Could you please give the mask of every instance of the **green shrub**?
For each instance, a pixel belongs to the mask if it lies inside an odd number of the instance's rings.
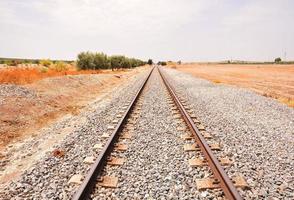
[[[40,70],[41,73],[47,73],[48,72],[48,68],[46,67],[42,67]]]
[[[42,65],[46,67],[49,67],[52,63],[53,62],[49,60],[51,59],[43,59],[42,61],[41,59],[39,63]]]
[[[279,57],[277,59],[276,57],[274,61],[276,62],[274,63],[278,63],[282,61],[283,60]]]
[[[156,64],[164,66],[167,65],[167,62],[163,61],[160,61]]]
[[[77,66],[80,70],[93,69],[95,68],[94,59],[94,57],[92,53],[88,52],[83,52],[78,55],[77,64]]]
[[[110,57],[109,58],[109,59],[111,67],[112,70],[120,68],[124,68],[123,67],[125,57],[120,55],[114,55]]]
[[[147,63],[148,65],[152,65],[153,63],[152,59],[148,59]]]
[[[57,61],[53,68],[54,70],[58,72],[67,71],[68,69],[67,64],[61,61],[58,62]]]
[[[12,65],[12,61],[10,60],[5,60],[4,63],[5,64],[8,66],[11,66]]]
[[[102,53],[94,53],[96,54],[92,55],[94,57],[93,61],[94,59],[93,63],[94,61],[94,69],[108,69],[110,66],[110,64],[106,54]]]

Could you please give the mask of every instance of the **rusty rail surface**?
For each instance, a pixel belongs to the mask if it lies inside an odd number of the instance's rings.
[[[158,68],[160,74],[162,78],[164,83],[166,86],[176,105],[180,111],[182,116],[184,120],[188,126],[201,150],[207,160],[208,164],[210,167],[213,173],[214,177],[218,180],[221,187],[222,188],[227,199],[234,199],[241,200],[242,198],[233,183],[225,172],[223,168],[207,143],[201,133],[198,129],[194,123],[192,119],[186,110],[177,96],[173,87],[168,81],[166,77],[161,71],[162,70]]]
[[[107,161],[107,159],[110,154],[113,150],[115,142],[116,142],[123,127],[125,123],[135,104],[143,90],[154,68],[155,67],[153,67],[147,76],[137,92],[134,98],[128,107],[127,110],[121,119],[113,132],[109,138],[101,152],[90,169],[78,190],[73,197],[74,200],[83,200],[87,199],[90,195],[97,181],[97,178],[103,169]]]

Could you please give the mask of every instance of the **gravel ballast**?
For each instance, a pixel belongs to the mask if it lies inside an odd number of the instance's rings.
[[[196,179],[200,179],[209,176],[209,170],[193,168],[189,166],[188,160],[196,156],[196,152],[184,152],[184,143],[193,143],[193,141],[184,141],[180,136],[187,132],[177,129],[184,124],[173,115],[171,107],[168,103],[168,99],[169,95],[165,87],[157,70],[155,69],[141,96],[142,107],[139,116],[134,124],[133,137],[131,141],[124,141],[128,146],[128,150],[123,153],[114,152],[113,154],[126,159],[124,165],[119,167],[107,166],[103,175],[118,177],[119,181],[116,189],[111,188],[97,187],[92,197],[94,199],[185,199],[207,199],[223,195],[214,191],[198,191],[196,187]]]
[[[220,142],[222,149],[217,155],[227,156],[233,160],[233,165],[225,169],[230,177],[240,174],[245,178],[251,189],[239,190],[241,195],[245,199],[294,199],[293,173],[294,169],[294,132],[294,109],[285,106],[272,99],[264,97],[247,90],[220,84],[215,84],[172,69],[162,68],[180,96],[187,100],[187,104],[213,137],[212,141]],[[169,102],[169,95],[156,68],[146,86],[133,113],[122,133],[132,133],[132,139],[120,139],[120,142],[128,145],[128,149],[123,152],[112,151],[112,156],[122,157],[126,159],[122,166],[106,166],[102,175],[118,177],[118,188],[105,188],[98,185],[91,196],[94,199],[220,199],[224,196],[220,190],[211,190],[199,191],[196,187],[196,180],[212,176],[208,167],[190,167],[188,163],[189,159],[201,156],[200,152],[184,152],[184,144],[193,144],[194,140],[183,140],[180,136],[187,133],[181,119],[177,119],[175,112]],[[147,74],[146,72],[135,75],[126,85],[117,88],[109,97],[92,102],[80,115],[68,117],[58,123],[54,124],[43,133],[42,140],[48,140],[53,134],[66,130],[71,132],[57,144],[29,169],[24,172],[18,179],[0,188],[0,199],[71,199],[79,185],[68,182],[72,176],[78,174],[85,175],[91,166],[83,162],[86,157],[92,156],[97,157],[100,150],[93,148],[95,144],[104,144],[108,139],[101,136],[106,133],[110,135],[113,131],[106,128],[110,125],[114,125],[118,115],[129,104]],[[25,141],[19,151],[25,151],[24,158],[31,156],[27,149],[41,141]],[[22,92],[27,95],[26,91]]]
[[[0,199],[70,199],[78,185],[73,184],[68,184],[68,182],[73,175],[78,174],[85,175],[90,166],[82,162],[87,156],[97,156],[100,150],[94,150],[93,146],[98,143],[103,143],[107,140],[101,137],[103,133],[107,132],[107,127],[111,124],[119,110],[127,103],[129,103],[138,89],[149,70],[145,70],[144,73],[137,74],[126,84],[120,87],[115,88],[111,95],[102,100],[95,101],[85,108],[85,111],[78,115],[66,119],[59,123],[55,124],[45,132],[43,139],[46,140],[53,135],[67,128],[71,131],[66,138],[52,148],[61,151],[55,155],[50,151],[29,169],[24,172],[18,180],[13,181],[0,189]],[[27,144],[23,144],[24,151],[34,145],[40,141],[31,141]],[[29,154],[24,156],[31,156]]]
[[[172,69],[164,68],[163,70],[168,76],[178,92],[189,102],[194,112],[201,122],[207,127],[207,131],[220,141],[224,152],[234,160],[233,166],[229,168],[228,172],[231,176],[239,173],[243,175],[247,181],[251,189],[240,192],[245,199],[294,199],[294,147],[294,109],[280,103],[273,99],[264,97],[248,90],[221,84],[215,84]]]

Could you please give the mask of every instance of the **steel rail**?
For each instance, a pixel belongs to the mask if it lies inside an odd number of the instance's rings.
[[[142,84],[136,94],[134,98],[128,107],[127,110],[111,135],[108,140],[101,152],[90,169],[78,190],[73,197],[74,200],[84,200],[88,198],[95,184],[96,184],[98,175],[100,174],[104,167],[107,161],[107,159],[111,152],[113,151],[114,145],[118,138],[119,134],[121,131],[125,123],[135,104],[143,90],[151,74],[154,69],[154,66],[150,71]]]
[[[208,164],[210,167],[212,171],[214,176],[219,182],[221,188],[222,188],[227,199],[241,200],[242,198],[233,183],[225,172],[223,168],[207,143],[199,130],[186,110],[177,96],[174,88],[169,82],[166,77],[161,71],[161,69],[158,69],[163,81],[172,97],[175,103],[180,111],[182,116],[184,120],[188,126],[201,150],[207,160]]]

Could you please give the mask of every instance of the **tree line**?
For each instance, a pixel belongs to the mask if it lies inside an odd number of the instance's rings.
[[[68,64],[70,64],[74,62],[75,61],[65,60],[59,60],[41,59],[31,59],[13,58],[0,58],[0,64],[5,64],[9,66],[17,66],[19,64],[32,64],[43,65],[43,63],[51,63],[48,65],[52,64],[56,64],[62,62]]]
[[[131,58],[121,55],[117,55],[107,56],[106,54],[102,53],[84,52],[80,52],[82,53],[78,54],[77,61],[77,67],[81,70],[85,70],[89,69],[93,70],[100,69],[110,69],[115,70],[113,69],[128,68],[132,68],[144,65],[147,63],[139,59]]]

